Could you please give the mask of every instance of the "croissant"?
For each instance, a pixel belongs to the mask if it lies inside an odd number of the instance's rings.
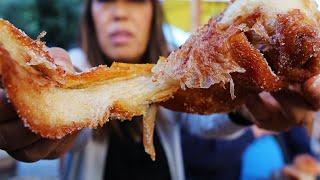
[[[103,66],[95,67],[85,72],[78,73],[70,72],[57,65],[49,54],[44,43],[39,40],[33,40],[5,20],[0,20],[0,73],[3,86],[7,93],[8,98],[25,124],[34,132],[48,138],[60,138],[71,132],[87,127],[94,128],[101,126],[110,119],[118,119],[123,120],[130,119],[134,116],[145,115],[145,131],[152,134],[154,122],[155,110],[150,105],[161,105],[173,110],[192,113],[205,114],[231,111],[244,103],[248,95],[265,91],[273,92],[287,87],[291,84],[300,83],[319,73],[320,64],[319,59],[320,42],[319,35],[319,16],[316,3],[310,0],[236,0],[220,15],[210,19],[208,23],[194,32],[185,43],[166,58],[161,58],[156,65],[146,64],[132,64],[114,63],[111,67]],[[151,135],[145,144],[152,144]],[[153,149],[149,147],[148,151],[152,153]]]

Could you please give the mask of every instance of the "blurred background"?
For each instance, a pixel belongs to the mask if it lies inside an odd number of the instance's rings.
[[[0,17],[8,20],[27,33],[31,37],[35,38],[43,31],[48,32],[44,39],[48,46],[58,46],[67,49],[77,46],[78,30],[79,19],[82,11],[83,0],[68,0],[68,2],[61,0],[0,0]],[[186,0],[163,0],[162,3],[165,10],[167,20],[169,24],[178,28],[185,32],[190,32],[192,29],[192,11],[200,12],[191,8],[195,2]],[[210,1],[200,1],[201,5],[201,10],[198,21],[202,24],[206,22],[210,17],[218,14],[226,7],[228,0],[212,0]]]
[[[313,155],[312,151],[320,153],[320,146],[318,147],[320,136],[313,139],[313,149],[310,149],[310,137],[312,133],[312,129],[298,128],[286,133],[276,135],[253,127],[241,136],[239,140],[226,142],[220,141],[207,141],[193,137],[188,137],[188,140],[194,142],[193,148],[206,148],[206,153],[201,156],[191,159],[186,158],[185,161],[194,161],[199,162],[197,167],[185,167],[187,173],[195,172],[197,168],[205,166],[215,166],[208,160],[221,158],[218,164],[222,169],[239,168],[239,177],[242,179],[256,179],[253,177],[260,177],[267,179],[275,172],[288,164],[292,163],[295,157],[301,154],[308,154]],[[42,39],[50,47],[56,46],[61,47],[67,50],[78,47],[79,33],[79,21],[82,10],[83,0],[16,0],[0,0],[0,17],[6,19],[24,31],[34,39],[43,31],[47,32],[46,36]],[[195,29],[206,22],[210,17],[218,15],[228,4],[229,0],[161,0],[165,12],[167,23],[163,27],[165,31],[167,39],[172,48],[177,47],[182,44]],[[41,161],[34,163],[25,163],[17,162],[11,158],[4,152],[0,150],[0,179],[59,179],[59,170],[61,167],[59,160],[45,161]],[[220,153],[228,154],[230,157],[220,156],[219,153],[210,155],[210,149],[213,145]],[[237,153],[231,153],[234,151],[233,147],[237,147]],[[184,154],[193,153],[185,150]],[[234,161],[234,163],[220,163],[227,161],[229,162]],[[320,134],[317,130],[314,134]]]

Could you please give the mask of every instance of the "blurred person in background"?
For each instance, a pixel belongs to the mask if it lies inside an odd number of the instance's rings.
[[[297,157],[304,154],[313,155],[310,148],[310,136],[304,127],[297,127],[293,128],[288,131],[280,133],[276,133],[264,130],[252,125],[252,128],[249,128],[242,134],[238,137],[234,139],[225,140],[221,139],[208,139],[196,136],[190,133],[182,127],[181,132],[182,149],[185,169],[187,179],[223,179],[234,180],[241,179],[245,180],[254,179],[269,179],[271,175],[280,170],[288,164],[292,164]]]
[[[242,156],[245,151],[248,147],[254,140],[254,136],[252,130],[249,128],[246,130],[236,138],[230,139],[212,139],[204,138],[194,135],[190,133],[182,127],[181,130],[181,136],[183,157],[186,176],[186,179],[190,180],[207,179],[221,179],[236,180],[240,179],[241,175],[242,165]]]
[[[254,140],[250,144],[244,151],[243,153],[241,165],[241,179],[245,180],[256,179],[270,179],[273,175],[281,173],[283,168],[287,165],[293,164],[296,158],[302,155],[306,154],[312,158],[313,154],[310,147],[310,134],[308,134],[306,128],[302,127],[297,127],[293,128],[288,131],[280,133],[276,133],[264,130],[257,127],[253,127],[252,130],[254,136]]]
[[[2,105],[0,111],[0,148],[5,150],[18,160],[31,162],[41,159],[55,158],[63,155],[66,151],[71,149],[71,153],[65,159],[63,179],[185,179],[181,149],[180,134],[180,126],[186,129],[192,134],[206,138],[235,138],[247,127],[254,123],[267,129],[276,130],[283,130],[299,124],[303,124],[313,119],[314,110],[320,108],[318,77],[314,77],[306,82],[305,86],[307,98],[294,92],[288,93],[279,92],[273,96],[280,104],[286,107],[276,106],[269,101],[271,95],[259,95],[249,100],[246,104],[250,113],[242,111],[228,114],[216,114],[205,116],[176,113],[160,107],[156,124],[155,143],[157,159],[154,163],[145,152],[141,140],[141,133],[142,129],[141,122],[138,118],[130,122],[122,122],[114,121],[97,130],[85,130],[68,136],[60,140],[50,140],[42,138],[25,128],[10,105],[6,100],[5,95],[1,94]],[[101,64],[109,65],[116,60],[127,63],[156,63],[159,56],[168,56],[167,45],[162,31],[163,15],[159,1],[155,0],[87,0],[82,21],[81,47],[83,51],[78,51],[77,57],[82,56],[84,61],[80,62],[73,60],[73,64],[80,70]],[[53,48],[49,51],[58,63],[69,69],[73,69],[69,56],[64,50]]]

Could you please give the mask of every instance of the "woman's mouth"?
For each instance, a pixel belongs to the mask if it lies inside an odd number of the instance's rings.
[[[119,30],[111,32],[109,36],[112,44],[117,45],[124,45],[128,43],[133,36],[134,35],[130,32],[125,30]]]

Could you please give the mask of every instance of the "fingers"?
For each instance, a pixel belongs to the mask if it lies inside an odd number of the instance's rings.
[[[66,138],[54,140],[42,138],[40,136],[33,133],[28,128],[24,127],[22,121],[18,120],[14,120],[16,121],[11,121],[4,123],[0,125],[0,148],[6,151],[13,157],[18,160],[26,162],[33,162],[44,158],[49,159],[57,158],[68,150],[69,150],[73,143],[78,133],[74,133],[65,137]]]
[[[300,172],[297,170],[292,166],[286,166],[285,168],[284,166],[283,173],[284,175],[289,178],[295,179],[299,179],[300,177]]]
[[[75,71],[73,66],[69,55],[68,52],[61,48],[55,47],[51,48],[49,48],[49,52],[50,56],[54,58],[55,63],[61,66],[68,72],[73,72]]]
[[[53,159],[57,158],[62,155],[66,152],[72,147],[73,143],[76,138],[78,134],[78,132],[71,134],[62,139],[54,139],[56,140],[42,138],[37,141],[36,142],[16,151],[10,151],[8,152],[11,156],[20,161],[28,162],[32,162],[37,161],[41,159]]]
[[[290,118],[292,123],[296,123],[296,125],[305,125],[312,122],[315,116],[315,113],[303,96],[299,92],[287,90],[283,90],[278,92],[272,93],[273,97],[280,103],[283,110],[289,117],[287,118]]]
[[[264,129],[275,131],[279,131],[288,129],[290,123],[286,122],[288,118],[286,114],[282,111],[282,107],[273,99],[271,95],[268,95],[263,93],[249,98],[246,104],[247,107],[249,111],[252,115],[252,121],[258,126]]]
[[[30,131],[28,128],[24,127],[23,122],[17,119],[17,120],[12,121],[8,121],[7,123],[0,124],[0,149],[7,151],[13,151],[22,148],[39,140],[40,136],[37,135]]]
[[[286,130],[292,127],[300,125],[306,125],[311,124],[316,114],[313,108],[311,108],[310,104],[302,94],[300,87],[293,87],[293,86],[288,89],[284,89],[280,91],[272,93],[272,94],[264,92],[259,94],[258,96],[253,96],[249,98],[246,104],[247,107],[252,116],[252,121],[262,128],[269,130],[277,131],[281,131]]]
[[[12,119],[17,119],[17,115],[12,105],[9,103],[7,98],[6,97],[4,90],[0,89],[0,124],[6,121],[8,121]]]
[[[72,147],[73,143],[77,137],[79,133],[80,132],[76,132],[76,133],[71,134],[62,139],[59,144],[46,158],[47,159],[54,159],[59,157],[65,153]]]
[[[19,120],[15,111],[12,105],[8,102],[4,92],[0,89],[0,148],[8,152],[12,156],[18,160],[29,162],[36,161],[48,157],[52,157],[57,156],[63,153],[71,147],[73,141],[76,136],[76,134],[71,135],[66,138],[62,140],[56,140],[44,139],[30,131],[28,128],[24,127],[23,122]],[[54,59],[56,64],[60,65],[63,68],[68,72],[74,72],[74,70],[69,56],[67,52],[60,48],[52,48],[48,50],[50,54]]]
[[[305,97],[315,110],[316,110],[320,109],[320,75],[318,75],[311,78],[307,81],[306,82],[303,87],[302,90]]]
[[[256,96],[251,96],[248,100],[246,104],[246,106],[251,115],[250,117],[252,118],[251,120],[258,126],[260,127],[262,122],[266,120],[263,119],[268,119],[269,115],[269,112],[265,111],[265,107],[264,103],[260,97],[258,96],[260,95],[254,95]]]
[[[46,157],[55,149],[56,149],[60,142],[60,140],[54,140],[41,138],[40,140],[22,149],[21,149],[14,151],[8,151],[8,155],[9,154],[16,159],[20,161],[29,162],[33,162],[37,161]]]

